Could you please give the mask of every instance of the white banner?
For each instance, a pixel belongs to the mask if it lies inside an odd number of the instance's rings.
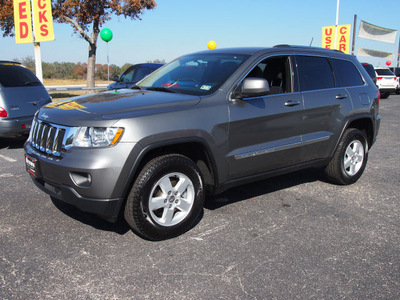
[[[385,28],[381,27],[362,21],[361,22],[358,37],[372,40],[394,44],[396,39],[397,31],[395,30]]]
[[[393,54],[391,53],[374,50],[369,49],[359,48],[358,51],[357,56],[363,56],[376,57],[388,59],[393,60]]]

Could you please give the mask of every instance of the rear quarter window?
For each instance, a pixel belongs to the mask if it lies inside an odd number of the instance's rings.
[[[343,60],[339,59],[332,59],[331,62],[333,66],[334,71],[337,84],[338,88],[339,87],[364,86],[364,81],[360,73],[354,64],[350,61]]]
[[[296,56],[296,59],[300,81],[300,86],[302,91],[316,90],[334,88],[334,79],[331,67],[327,59],[323,57],[305,56]]]

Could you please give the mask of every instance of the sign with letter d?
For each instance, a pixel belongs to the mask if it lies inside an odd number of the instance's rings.
[[[13,0],[14,10],[14,16],[15,36],[17,44],[22,43],[33,43],[32,27],[31,14],[31,9],[30,0]]]

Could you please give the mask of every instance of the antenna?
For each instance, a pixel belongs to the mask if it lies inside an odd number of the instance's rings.
[[[311,47],[313,42],[314,37],[312,37],[311,41],[309,46]]]

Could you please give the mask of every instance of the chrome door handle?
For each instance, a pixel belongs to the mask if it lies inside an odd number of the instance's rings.
[[[300,102],[298,101],[288,100],[290,101],[285,102],[285,106],[289,106],[289,107],[293,106],[300,105]]]
[[[342,100],[340,99],[345,99],[349,96],[346,94],[338,94],[337,96],[336,94],[336,99]]]

